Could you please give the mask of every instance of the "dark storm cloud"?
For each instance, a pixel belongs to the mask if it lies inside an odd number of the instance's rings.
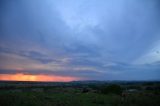
[[[19,73],[13,69],[2,69],[13,65],[6,59],[9,54],[11,58],[14,55],[21,57],[27,60],[28,58],[31,62],[30,65],[38,65],[31,60],[40,62],[40,66],[46,67],[46,69],[37,70],[25,69],[23,73],[32,74],[42,74],[65,75],[81,77],[85,77],[89,79],[97,79],[101,80],[114,79],[124,79],[128,80],[133,79],[156,79],[160,77],[159,68],[160,64],[156,61],[144,64],[135,63],[136,60],[140,59],[143,55],[148,55],[155,46],[159,45],[160,37],[160,4],[159,0],[119,0],[115,1],[109,0],[103,0],[99,1],[95,0],[87,0],[75,1],[71,0],[67,1],[63,0],[45,0],[18,0],[14,1],[8,0],[9,1],[2,0],[0,4],[0,58],[1,56],[0,62],[3,63],[8,62],[7,66],[0,67],[0,73],[10,74]],[[15,63],[21,65],[21,61],[18,57],[17,60],[15,58]],[[158,59],[160,59],[159,55],[156,55]],[[54,66],[52,71],[51,66]],[[132,74],[132,77],[127,77]],[[56,70],[57,67],[61,69]]]
[[[58,60],[54,59],[51,58],[46,55],[43,54],[39,52],[33,51],[19,51],[13,50],[6,48],[0,47],[0,53],[12,54],[24,57],[34,60],[38,61],[45,64],[48,63],[55,61],[53,62],[60,62]]]

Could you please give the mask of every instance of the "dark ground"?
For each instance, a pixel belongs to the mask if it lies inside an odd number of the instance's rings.
[[[9,82],[1,81],[0,84],[0,106],[160,106],[160,82],[127,82],[121,81],[105,82],[89,81],[81,82],[59,83],[55,83],[33,82]]]

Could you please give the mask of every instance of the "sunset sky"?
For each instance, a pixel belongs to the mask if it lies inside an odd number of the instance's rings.
[[[89,80],[160,80],[160,0],[0,0],[0,80],[35,81],[60,81]]]

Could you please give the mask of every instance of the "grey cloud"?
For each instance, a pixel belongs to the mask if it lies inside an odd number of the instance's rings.
[[[67,1],[63,0],[59,1],[46,0],[48,1],[40,0],[19,0],[15,1],[1,1],[0,12],[0,53],[14,54],[20,56],[33,60],[39,61],[43,64],[54,63],[68,68],[65,70],[27,70],[23,73],[34,74],[49,74],[66,75],[84,77],[92,79],[124,79],[130,79],[127,75],[133,74],[133,79],[136,78],[136,74],[140,73],[139,77],[146,72],[147,75],[142,76],[144,79],[148,77],[154,77],[158,78],[160,74],[157,70],[159,70],[159,62],[155,63],[143,65],[135,65],[131,63],[146,53],[155,46],[155,42],[159,41],[160,37],[157,33],[160,31],[160,18],[159,7],[160,3],[159,0],[150,1],[142,0],[118,0],[120,1],[103,0],[99,1],[95,0],[90,1],[86,0],[78,1]],[[73,70],[78,67],[91,67],[95,70]],[[35,50],[38,47],[46,49],[48,53],[45,54]],[[17,71],[11,70],[1,70],[0,73],[17,73]],[[62,61],[67,57],[67,63]],[[32,50],[28,50],[28,48],[32,48]],[[51,53],[55,55],[47,55]],[[6,60],[0,60],[1,62]]]
[[[45,64],[52,62],[61,62],[59,60],[55,59],[52,58],[46,55],[39,52],[33,51],[19,51],[12,49],[8,48],[0,47],[0,53],[4,53],[17,55],[20,56],[31,59],[31,60],[35,60]]]

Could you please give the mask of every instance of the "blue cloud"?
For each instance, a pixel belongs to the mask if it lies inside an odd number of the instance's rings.
[[[95,0],[91,1],[86,0],[78,1],[74,1],[70,0],[66,2],[65,0],[58,1],[58,0],[50,1],[52,0],[42,1],[37,0],[33,1],[22,1],[19,0],[15,1],[1,1],[0,6],[0,56],[0,63],[4,63],[8,62],[11,66],[12,63],[7,61],[4,54],[20,56],[27,60],[39,62],[47,70],[26,70],[26,73],[33,74],[41,74],[39,73],[49,74],[68,75],[73,76],[84,77],[90,79],[104,80],[111,79],[123,79],[127,80],[136,79],[152,79],[160,77],[159,68],[159,61],[148,64],[132,64],[139,58],[146,54],[156,46],[160,39],[159,33],[160,29],[160,18],[159,7],[160,3],[159,0],[150,1],[142,0],[129,0],[131,1],[120,0],[116,2],[103,0],[99,1]],[[12,73],[14,69],[6,70],[4,69],[5,65],[1,64],[0,70],[5,70],[0,73]],[[57,70],[49,68],[48,67],[55,66],[64,68]],[[35,64],[34,62],[29,64]],[[133,77],[127,77],[131,75]],[[20,62],[16,64],[21,64]]]

